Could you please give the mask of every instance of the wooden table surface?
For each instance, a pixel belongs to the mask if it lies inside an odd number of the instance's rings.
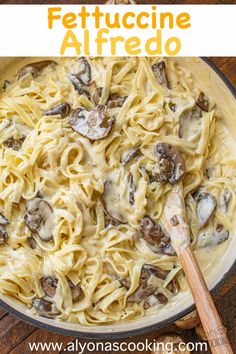
[[[66,348],[67,344],[73,340],[74,338],[57,334],[41,329],[35,327],[22,321],[0,308],[0,353],[3,354],[9,353],[14,354],[25,354],[32,353],[29,349],[29,342],[54,342],[63,343],[63,347]],[[214,296],[218,309],[222,317],[223,322],[227,329],[229,338],[234,349],[235,354],[236,352],[236,274],[233,274],[226,282],[224,285]],[[236,58],[222,57],[210,58],[221,70],[227,77],[236,88]],[[159,332],[150,333],[150,334],[131,338],[135,341],[142,341],[147,338],[152,339],[156,337],[161,333],[176,330],[176,327],[173,325]],[[193,330],[189,330],[180,333],[188,341],[200,341],[195,335]],[[61,353],[60,349],[52,352],[55,353]],[[137,351],[132,353],[134,354],[141,353]],[[63,349],[63,353],[67,353],[67,351]],[[41,350],[36,353],[43,353]],[[203,353],[210,353],[208,350]],[[68,354],[74,352],[68,351]],[[200,352],[191,352],[195,354]],[[114,352],[106,352],[110,354]],[[102,352],[95,352],[99,354]],[[89,352],[83,352],[86,354]],[[131,353],[127,351],[126,353]]]

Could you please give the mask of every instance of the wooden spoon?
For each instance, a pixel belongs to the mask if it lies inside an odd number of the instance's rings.
[[[167,199],[164,207],[165,223],[166,228],[170,235],[172,244],[179,258],[186,276],[194,301],[211,349],[212,353],[217,354],[233,354],[233,352],[227,337],[225,328],[223,325],[206,284],[190,243],[190,236],[189,227],[186,220],[185,208],[182,183],[181,183],[174,186],[167,196]]]

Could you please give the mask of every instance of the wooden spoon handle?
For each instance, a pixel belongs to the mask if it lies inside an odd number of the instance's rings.
[[[216,308],[200,269],[196,259],[191,245],[186,248],[182,250],[179,256],[180,261],[182,265],[195,302],[198,313],[200,318],[209,343],[211,350],[213,354],[233,354],[233,352],[227,337],[225,328],[223,325]]]

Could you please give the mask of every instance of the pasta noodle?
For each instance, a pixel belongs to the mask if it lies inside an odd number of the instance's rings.
[[[59,58],[39,66],[30,65],[20,70],[9,82],[5,82],[0,95],[0,287],[2,293],[25,304],[33,313],[83,325],[105,324],[142,317],[155,309],[159,312],[178,293],[186,290],[187,284],[181,267],[166,234],[163,211],[166,195],[181,176],[184,188],[187,216],[191,231],[191,241],[195,250],[204,249],[217,250],[230,234],[235,206],[235,180],[236,162],[231,149],[229,135],[222,123],[215,103],[208,92],[203,93],[190,73],[173,61],[157,58]],[[180,153],[185,163],[185,171],[175,169],[175,176],[170,175],[169,166],[160,180],[160,169],[157,165],[158,156],[154,152],[157,144],[169,144]],[[145,221],[151,229],[155,235],[147,234]],[[200,220],[208,214],[208,220]]]

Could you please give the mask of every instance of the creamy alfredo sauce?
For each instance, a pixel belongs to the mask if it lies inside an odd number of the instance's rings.
[[[14,68],[3,77],[0,98],[0,244],[0,289],[2,293],[27,305],[32,312],[39,315],[87,325],[102,324],[138,318],[150,313],[161,310],[187,289],[187,284],[165,225],[167,196],[179,183],[183,184],[187,219],[190,230],[191,241],[205,274],[210,273],[227,248],[232,227],[233,213],[235,209],[235,179],[236,161],[231,150],[231,140],[217,113],[217,103],[212,99],[210,90],[204,92],[199,89],[191,74],[173,61],[161,59],[131,58],[73,58],[33,62],[28,60]]]

